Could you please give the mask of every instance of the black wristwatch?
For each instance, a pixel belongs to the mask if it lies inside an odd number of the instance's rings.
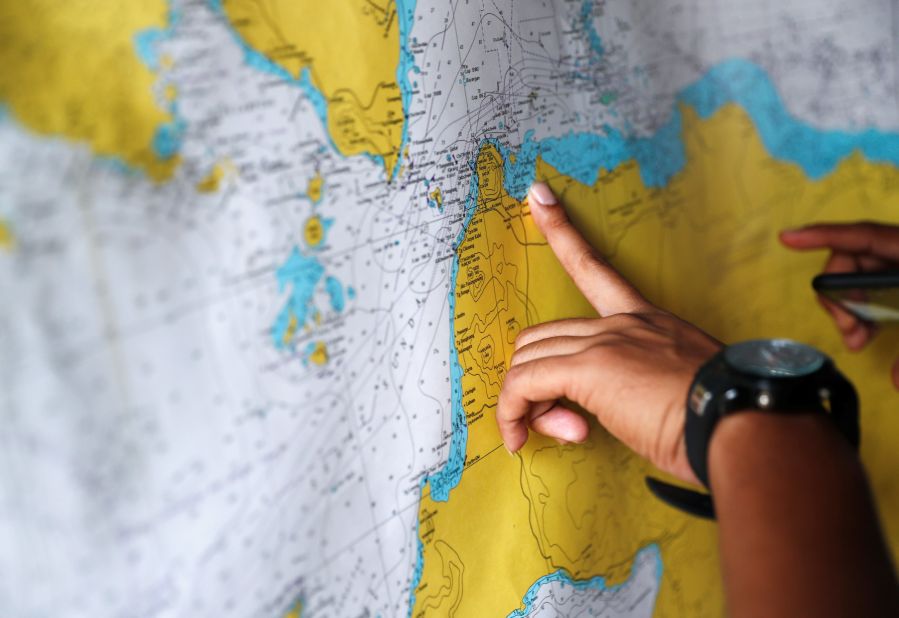
[[[723,416],[748,410],[758,410],[781,414],[813,412],[826,415],[851,445],[857,449],[859,444],[858,400],[854,387],[837,369],[831,359],[813,347],[785,339],[747,341],[726,347],[699,369],[690,388],[686,405],[685,436],[687,456],[691,467],[698,479],[708,488],[708,445],[717,423]],[[679,509],[701,517],[714,518],[714,504],[710,495],[680,488],[647,476],[647,486],[658,498]]]

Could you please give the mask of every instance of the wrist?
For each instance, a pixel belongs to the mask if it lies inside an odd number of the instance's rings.
[[[743,411],[721,420],[709,444],[709,476],[718,521],[723,579],[732,616],[808,616],[897,615],[890,608],[890,597],[895,598],[896,582],[885,548],[861,463],[851,444],[825,415],[814,412],[779,413]]]
[[[815,412],[783,414],[751,410],[726,416],[718,424],[709,444],[709,485],[714,495],[739,487],[745,489],[756,484],[770,476],[788,474],[791,467],[809,464],[809,454],[814,455],[817,462],[826,461],[828,468],[845,468],[845,463],[858,460],[851,446],[842,436],[828,416]]]

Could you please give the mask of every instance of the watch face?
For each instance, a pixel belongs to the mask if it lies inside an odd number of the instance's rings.
[[[775,340],[757,340],[740,343],[726,348],[724,355],[726,362],[737,370],[757,376],[769,378],[780,377],[799,377],[808,375],[820,369],[828,358],[815,348],[786,339]]]

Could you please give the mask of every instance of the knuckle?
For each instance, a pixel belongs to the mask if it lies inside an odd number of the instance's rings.
[[[511,366],[505,374],[502,390],[505,392],[510,392],[515,390],[517,383],[521,380],[522,372],[522,364]]]
[[[633,313],[618,313],[603,319],[608,323],[609,328],[607,332],[610,334],[620,334],[633,331],[646,329],[650,323],[644,316]]]
[[[510,367],[510,371],[528,360],[530,354],[529,349],[526,345],[525,347],[520,347],[515,350],[512,355],[509,363]]]
[[[515,339],[516,348],[523,347],[538,337],[539,332],[542,325],[536,325],[534,326],[530,326],[520,330]]]
[[[605,319],[618,330],[631,327],[641,326],[644,324],[644,320],[636,314],[630,313],[620,313],[608,317]]]
[[[659,310],[652,314],[648,321],[650,323],[656,327],[671,331],[678,330],[686,323],[676,316],[662,310]]]
[[[612,350],[612,346],[617,337],[616,335],[609,333],[605,333],[599,336],[599,338],[595,345],[583,352],[586,361],[591,364],[604,364],[610,360],[613,355]]]

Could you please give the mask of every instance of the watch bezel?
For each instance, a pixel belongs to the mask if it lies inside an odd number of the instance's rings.
[[[686,404],[685,437],[688,460],[696,476],[707,488],[709,484],[707,462],[708,444],[715,427],[721,418],[733,413],[754,410],[784,414],[809,412],[827,414],[854,446],[858,446],[858,421],[857,398],[851,385],[836,368],[832,360],[820,351],[823,361],[818,369],[803,375],[765,377],[746,372],[732,365],[725,357],[728,348],[723,348],[698,371],[689,389]]]
[[[741,373],[758,378],[786,378],[793,379],[812,375],[822,368],[829,360],[828,356],[812,346],[786,338],[758,339],[744,341],[727,347],[722,350],[722,356],[727,364],[733,369]],[[807,362],[805,367],[781,368],[764,368],[761,362],[751,360],[751,353],[764,349],[766,347],[775,353],[791,348],[796,351],[812,355],[811,360]],[[740,359],[740,354],[749,357]],[[751,350],[750,355],[747,355],[747,350]]]

